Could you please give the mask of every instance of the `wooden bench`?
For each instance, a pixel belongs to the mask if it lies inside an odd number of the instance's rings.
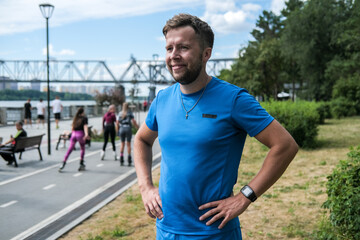
[[[56,150],[58,150],[59,145],[61,141],[63,141],[65,146],[66,141],[69,140],[70,140],[71,134],[71,132],[64,134],[60,134],[56,145]],[[91,145],[91,140],[92,126],[88,126],[88,134],[90,138],[91,139],[87,139],[85,143],[90,147]],[[76,150],[75,147],[74,150]]]
[[[1,148],[0,151],[2,153],[6,153],[10,154],[13,158],[15,166],[15,167],[19,167],[18,166],[16,158],[15,153],[20,153],[19,158],[20,160],[23,152],[35,149],[37,149],[40,157],[40,161],[42,161],[43,160],[40,148],[42,137],[46,134],[42,134],[42,135],[33,136],[29,137],[22,137],[17,139],[14,147],[10,149],[9,148],[2,150]]]

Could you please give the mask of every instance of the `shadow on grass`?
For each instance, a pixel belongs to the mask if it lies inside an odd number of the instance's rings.
[[[341,139],[321,139],[316,141],[316,148],[313,149],[325,149],[336,148],[340,148],[349,147],[348,143],[345,141],[341,141]]]
[[[357,116],[353,117],[338,119],[327,119],[324,124],[320,125],[319,135],[316,140],[316,144],[315,149],[323,149],[336,148],[334,149],[343,148],[347,148],[351,146],[357,146],[360,142],[360,135],[356,129],[359,129],[360,118]]]

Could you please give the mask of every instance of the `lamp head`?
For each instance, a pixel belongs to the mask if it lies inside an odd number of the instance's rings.
[[[52,15],[54,8],[54,6],[50,4],[46,3],[42,4],[39,4],[40,9],[44,18],[49,19]]]

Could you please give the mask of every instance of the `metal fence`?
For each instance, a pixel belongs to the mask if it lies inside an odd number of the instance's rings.
[[[24,120],[24,114],[25,116],[24,108],[22,107],[14,108],[16,107],[1,107],[0,110],[0,125],[4,126],[13,124],[17,121],[22,120]],[[102,108],[95,105],[78,106],[73,105],[71,106],[67,106],[63,107],[63,111],[61,113],[61,118],[64,119],[70,119],[74,117],[78,109],[78,108],[83,107],[87,116],[89,117],[100,116],[102,115],[104,110]],[[37,116],[37,111],[36,107],[33,107],[31,113],[32,111],[32,120],[36,122]],[[50,111],[50,120],[54,120],[54,115],[52,111]],[[47,119],[47,111],[45,111],[45,119]]]

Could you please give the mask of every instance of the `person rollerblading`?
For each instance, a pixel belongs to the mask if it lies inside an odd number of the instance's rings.
[[[63,162],[58,170],[60,172],[63,170],[66,164],[66,162]]]
[[[83,159],[81,162],[80,160],[80,165],[78,171],[84,171],[86,166],[85,165]]]
[[[124,157],[122,154],[120,157],[120,165],[123,166],[124,166]]]

